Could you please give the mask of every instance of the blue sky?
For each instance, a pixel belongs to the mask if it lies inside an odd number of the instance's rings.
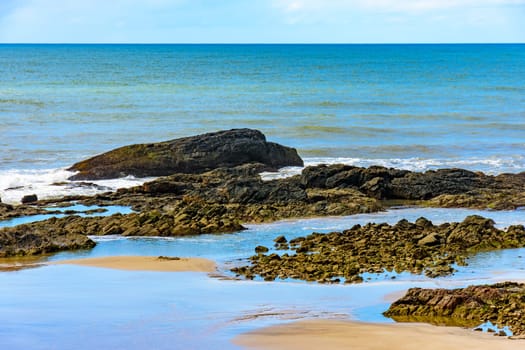
[[[0,0],[0,42],[32,42],[36,43],[55,42],[89,42],[112,43],[116,42],[149,43],[327,43],[335,42],[350,43],[487,42],[525,42],[525,0]]]

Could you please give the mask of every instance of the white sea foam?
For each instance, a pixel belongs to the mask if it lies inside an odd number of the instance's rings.
[[[16,169],[0,171],[0,199],[6,203],[19,203],[23,195],[36,194],[40,199],[55,198],[70,195],[93,195],[104,192],[140,185],[155,178],[137,178],[130,176],[124,178],[83,182],[85,181],[71,181],[67,179],[75,174],[62,168],[57,169],[29,170]],[[515,156],[506,158],[436,159],[411,158],[373,159],[334,157],[330,158],[304,158],[305,166],[309,166],[321,164],[344,164],[365,167],[376,165],[416,171],[424,171],[433,169],[458,167],[474,171],[482,171],[489,174],[497,174],[505,172],[511,172],[515,173],[525,171],[525,156]],[[261,174],[263,180],[269,180],[293,176],[301,173],[303,167],[285,167],[276,172],[265,172]]]
[[[20,203],[21,198],[25,195],[36,194],[39,199],[43,199],[56,198],[69,195],[92,195],[103,192],[114,191],[119,188],[126,188],[136,186],[154,178],[137,178],[130,176],[124,178],[84,182],[82,181],[70,181],[67,179],[76,173],[60,168],[58,169],[24,170],[15,169],[11,170],[0,171],[0,197],[3,203]]]
[[[521,156],[515,156],[506,158],[480,158],[458,159],[434,159],[412,158],[371,159],[338,157],[332,158],[304,158],[305,166],[312,166],[322,164],[341,164],[364,167],[369,167],[375,165],[413,171],[423,171],[447,168],[461,168],[473,171],[482,171],[488,174],[494,175],[507,172],[516,173],[525,171],[525,157]],[[276,172],[267,172],[261,173],[263,180],[270,180],[289,177],[301,173],[303,167],[285,167]]]

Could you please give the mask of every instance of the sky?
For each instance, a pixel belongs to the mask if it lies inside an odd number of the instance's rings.
[[[5,43],[432,43],[525,42],[525,0],[0,0],[0,42]]]

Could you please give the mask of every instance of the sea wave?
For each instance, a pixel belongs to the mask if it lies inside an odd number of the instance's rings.
[[[155,177],[139,178],[128,176],[123,178],[93,181],[73,181],[67,180],[75,173],[62,168],[52,169],[26,170],[20,169],[4,170],[0,171],[0,200],[5,203],[19,203],[23,196],[35,193],[39,199],[57,198],[70,195],[91,195],[140,185],[147,181],[151,181]],[[416,171],[424,171],[445,168],[461,168],[473,171],[482,171],[488,174],[496,174],[508,172],[516,173],[525,171],[525,156],[511,156],[507,157],[452,159],[448,158],[434,159],[426,158],[359,158],[337,157],[304,157],[305,166],[313,166],[321,164],[343,164],[355,166],[366,167],[377,165],[386,167]],[[276,172],[264,172],[260,174],[265,181],[293,176],[301,173],[304,167],[285,167]]]
[[[82,181],[71,181],[67,179],[76,173],[61,168],[49,169],[29,170],[13,169],[0,171],[0,198],[2,202],[11,204],[20,203],[20,200],[26,195],[35,194],[41,199],[59,198],[64,196],[73,195],[94,195],[100,193],[117,190],[119,188],[126,188],[136,186],[154,178],[136,178],[132,176],[117,179],[101,180],[88,182]]]
[[[457,159],[436,159],[414,158],[405,158],[373,159],[338,157],[333,158],[325,157],[318,157],[304,158],[305,166],[313,166],[321,164],[342,164],[362,167],[379,166],[383,166],[389,168],[394,168],[419,172],[447,168],[461,168],[473,171],[481,171],[492,175],[496,175],[502,173],[517,173],[525,171],[525,156],[515,156],[507,158],[479,158]],[[289,177],[300,174],[303,168],[301,167],[285,167],[276,172],[265,172],[261,174],[263,180],[270,180]]]

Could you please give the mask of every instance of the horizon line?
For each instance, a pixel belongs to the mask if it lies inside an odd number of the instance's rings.
[[[0,42],[0,45],[499,45],[514,44],[520,45],[525,44],[525,42],[352,42],[281,42],[199,42]]]

